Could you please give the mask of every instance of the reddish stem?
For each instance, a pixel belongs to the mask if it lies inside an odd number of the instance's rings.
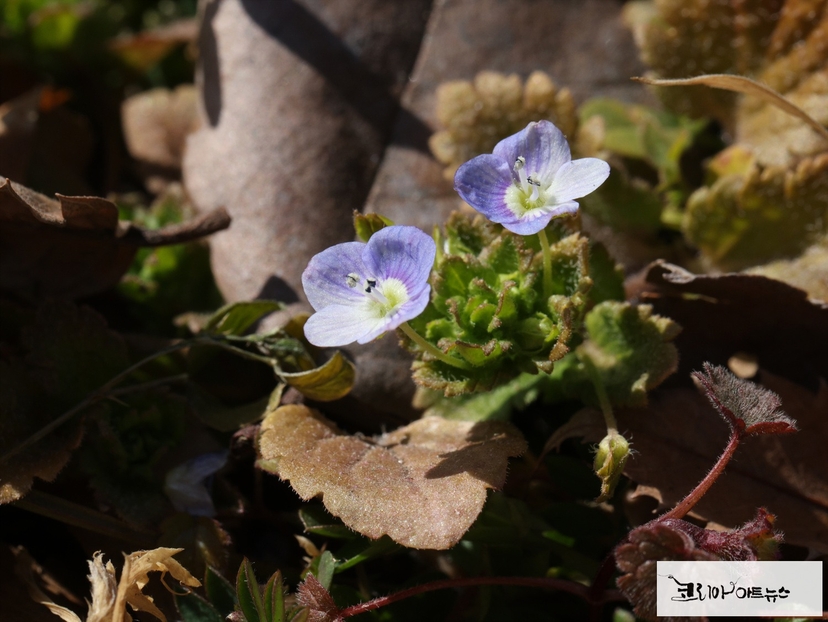
[[[657,518],[657,522],[667,519],[681,519],[689,512],[719,477],[732,457],[741,439],[742,434],[740,429],[736,427],[731,427],[731,435],[727,445],[714,466],[701,482],[680,502],[671,510]]]
[[[346,608],[339,612],[339,619],[343,619],[371,611],[407,598],[435,590],[488,585],[509,585],[559,590],[576,595],[593,604],[614,601],[621,601],[626,600],[620,593],[614,590],[604,592],[601,599],[596,601],[591,600],[588,587],[569,580],[553,578],[521,577],[475,577],[471,578],[451,579],[428,583]]]

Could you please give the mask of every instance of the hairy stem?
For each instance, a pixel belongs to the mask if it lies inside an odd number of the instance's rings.
[[[545,229],[541,229],[538,233],[538,237],[541,246],[543,263],[543,290],[545,298],[548,299],[552,294],[552,276],[551,253],[548,238]]]
[[[581,361],[595,389],[606,424],[608,433],[612,433],[617,432],[617,424],[607,392],[602,379],[592,359],[582,346],[577,352],[578,357]]]
[[[590,603],[589,587],[566,579],[551,578],[525,577],[472,577],[474,578],[451,579],[432,582],[404,590],[384,597],[380,597],[367,602],[352,606],[339,611],[339,619],[343,619],[381,608],[382,607],[417,595],[436,590],[490,585],[507,586],[520,586],[564,591],[579,596]],[[618,591],[608,591],[601,594],[599,603],[615,601],[623,601],[624,597]]]
[[[732,457],[741,439],[741,435],[738,429],[731,427],[731,435],[727,445],[714,466],[701,482],[680,502],[671,510],[655,520],[659,521],[667,519],[679,519],[685,516],[695,505],[719,477]]]
[[[435,346],[427,341],[420,335],[406,322],[399,326],[403,333],[407,336],[421,348],[433,356],[440,361],[456,368],[467,370],[472,367],[464,360],[448,355],[440,350]]]

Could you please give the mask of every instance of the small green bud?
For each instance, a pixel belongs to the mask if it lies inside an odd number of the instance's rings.
[[[622,435],[613,430],[599,443],[594,460],[594,469],[596,474],[601,480],[601,495],[595,500],[599,502],[608,500],[613,493],[630,453],[630,444]]]

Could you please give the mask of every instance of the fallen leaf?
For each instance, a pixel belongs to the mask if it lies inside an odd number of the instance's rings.
[[[128,65],[140,71],[146,71],[154,66],[179,45],[195,43],[198,32],[198,24],[196,18],[184,18],[135,34],[123,34],[110,41],[109,49],[122,59]]]
[[[646,272],[646,288],[638,294],[642,301],[652,304],[655,312],[672,319],[684,328],[675,341],[680,354],[678,377],[686,379],[692,371],[700,369],[703,361],[724,365],[732,355],[738,352],[755,356],[762,368],[800,383],[814,390],[822,379],[828,379],[828,359],[825,355],[825,345],[828,341],[828,305],[809,301],[806,293],[779,281],[760,276],[743,274],[695,275],[682,268],[663,262],[655,262]]]
[[[121,337],[107,328],[103,318],[90,309],[77,307],[67,302],[50,302],[42,304],[30,322],[22,328],[23,336],[19,345],[25,358],[4,355],[0,362],[0,455],[4,455],[129,365],[125,345]],[[56,477],[80,442],[82,431],[81,421],[77,418],[62,426],[24,451],[0,462],[0,504],[12,502],[24,496],[30,489],[35,477],[50,481]]]
[[[204,212],[226,205],[235,221],[233,229],[211,241],[213,267],[219,288],[229,302],[261,297],[291,302],[303,299],[300,275],[313,255],[334,244],[353,239],[352,212],[362,207],[399,107],[396,99],[414,62],[428,14],[429,0],[389,3],[382,0],[324,0],[309,7],[297,1],[265,3],[225,0],[205,3],[200,36],[199,78],[201,129],[188,138],[184,164],[184,182],[197,208]]]
[[[176,244],[196,239],[228,227],[231,220],[222,207],[190,222],[157,230],[148,230],[118,220],[118,207],[104,198],[57,196],[58,200],[48,198],[4,177],[0,177],[0,246],[4,249],[0,259],[0,289],[26,299],[37,299],[45,297],[76,298],[102,291],[116,284],[128,268],[138,248]]]
[[[159,88],[145,91],[127,98],[122,104],[121,113],[124,136],[130,155],[138,161],[140,174],[144,177],[148,188],[156,194],[163,189],[165,180],[179,178],[186,137],[198,129],[197,102],[198,93],[194,85],[182,85],[173,90]]]
[[[126,609],[127,603],[134,611],[144,611],[163,622],[167,619],[155,605],[152,598],[146,595],[142,591],[149,582],[149,572],[160,572],[162,584],[166,587],[164,576],[168,573],[186,587],[197,587],[202,584],[196,579],[172,557],[183,549],[157,548],[152,550],[135,552],[125,556],[125,562],[118,580],[112,561],[103,562],[103,553],[99,552],[88,563],[90,572],[89,579],[91,584],[92,598],[85,622],[123,622],[133,620]],[[31,597],[66,622],[81,622],[80,618],[72,611],[55,603],[41,591],[36,583],[25,558],[18,557],[19,569],[18,574],[27,583]]]
[[[418,549],[447,549],[457,543],[481,511],[489,488],[499,488],[505,481],[508,457],[520,455],[526,446],[519,432],[509,424],[501,422],[480,423],[451,421],[436,417],[426,417],[395,431],[371,439],[346,435],[322,415],[303,406],[291,405],[272,410],[263,421],[259,441],[259,466],[290,482],[295,491],[305,500],[320,495],[329,512],[363,535],[376,539],[386,534],[399,544]]]

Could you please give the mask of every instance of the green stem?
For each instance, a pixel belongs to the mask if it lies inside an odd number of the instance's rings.
[[[432,344],[427,341],[405,322],[399,326],[403,333],[416,343],[419,347],[433,356],[442,362],[454,367],[465,370],[471,369],[471,366],[464,360],[450,356],[440,350]]]
[[[585,352],[583,346],[577,350],[578,356],[582,363],[595,389],[606,424],[608,433],[617,432],[617,424],[607,392],[598,370],[590,356]]]
[[[543,289],[545,298],[548,299],[552,294],[552,274],[551,253],[548,238],[545,229],[541,229],[538,233],[538,237],[541,246],[543,262]]]

